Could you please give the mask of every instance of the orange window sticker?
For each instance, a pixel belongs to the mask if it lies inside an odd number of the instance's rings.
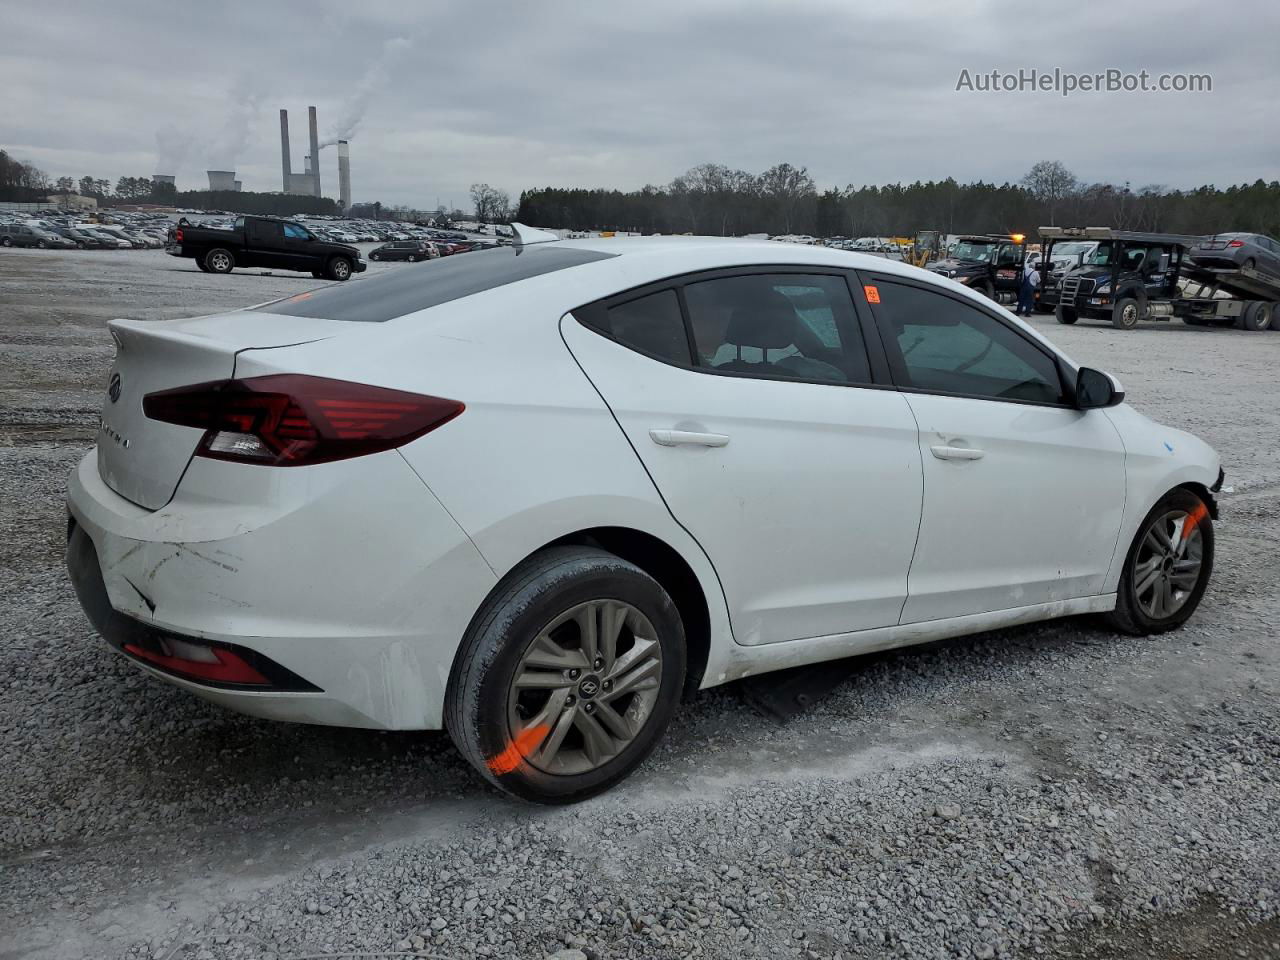
[[[868,285],[864,285],[864,292],[868,303],[877,304],[881,303],[878,288],[874,285]]]

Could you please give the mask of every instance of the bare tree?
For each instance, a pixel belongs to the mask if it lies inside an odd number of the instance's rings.
[[[487,222],[507,219],[509,214],[510,200],[508,194],[486,183],[477,183],[470,186],[470,195],[474,210],[475,219],[482,222]]]
[[[772,203],[786,234],[791,232],[802,203],[816,195],[816,187],[812,178],[808,175],[806,167],[796,168],[788,163],[781,163],[764,172],[758,179],[761,195]]]
[[[1079,180],[1061,162],[1044,160],[1036,163],[1022,180],[1024,187],[1038,200],[1047,205],[1051,225],[1056,225],[1055,214],[1059,202],[1076,192]]]

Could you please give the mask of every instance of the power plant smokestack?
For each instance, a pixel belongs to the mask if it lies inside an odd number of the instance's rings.
[[[282,175],[283,191],[287,194],[291,189],[291,156],[287,109],[280,109],[280,116],[282,159]]]
[[[315,106],[308,107],[309,119],[311,170],[314,179],[313,196],[321,197],[321,185],[319,167],[319,145],[317,111]]]
[[[351,206],[351,193],[349,159],[349,146],[347,140],[339,140],[337,144],[338,154],[338,168],[340,203],[342,212],[347,212]]]
[[[154,174],[152,178],[153,184],[161,185],[159,184],[175,185],[175,175]]]

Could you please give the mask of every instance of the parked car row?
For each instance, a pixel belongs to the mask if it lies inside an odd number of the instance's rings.
[[[40,218],[12,219],[0,223],[0,245],[7,247],[27,247],[45,249],[158,249],[164,245],[163,228],[152,219],[114,223],[86,223],[67,216],[51,216]]]

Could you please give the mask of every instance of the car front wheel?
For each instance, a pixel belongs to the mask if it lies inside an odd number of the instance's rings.
[[[685,644],[681,618],[666,591],[640,568],[610,553],[593,548],[566,546],[541,551],[514,569],[494,591],[474,619],[456,659],[446,695],[445,723],[460,752],[491,782],[511,794],[535,802],[559,804],[582,800],[604,791],[631,773],[657,745],[675,709],[685,677]]]
[[[1164,632],[1178,627],[1190,617],[1200,602],[1212,572],[1214,549],[1213,525],[1206,502],[1190,490],[1179,488],[1167,493],[1145,517],[1129,550],[1118,588],[1116,609],[1108,617],[1110,624],[1125,633],[1143,635]]]
[[[346,259],[342,257],[336,257],[329,262],[327,270],[330,279],[341,282],[346,280],[350,277],[352,270],[351,263]]]

